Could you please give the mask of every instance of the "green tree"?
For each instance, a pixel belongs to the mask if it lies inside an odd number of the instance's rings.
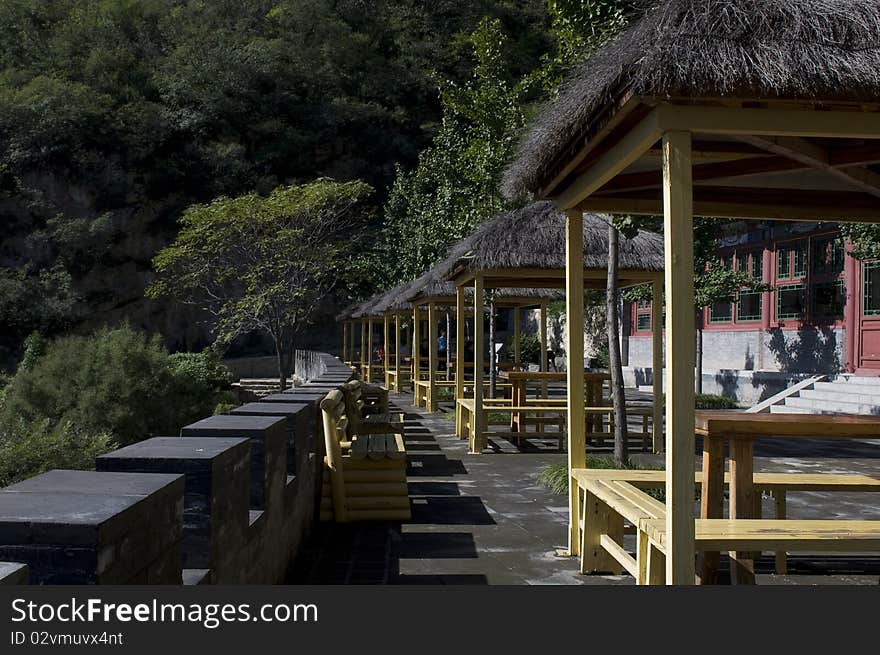
[[[46,345],[43,354],[26,367],[21,367],[5,390],[0,416],[0,427],[49,421],[47,428],[38,430],[49,441],[82,435],[106,435],[123,446],[151,436],[178,434],[181,427],[210,414],[220,398],[224,384],[215,374],[203,374],[172,360],[158,338],[123,327],[115,329],[103,329],[90,336],[67,336],[55,339]]]
[[[533,93],[528,78],[514,82],[505,55],[507,39],[500,21],[488,19],[483,20],[465,41],[473,49],[474,67],[469,79],[462,84],[448,78],[439,82],[443,118],[440,127],[429,148],[422,152],[415,170],[407,171],[400,166],[384,210],[385,227],[381,244],[370,260],[374,276],[380,286],[387,286],[413,278],[444,255],[449,245],[470,233],[477,224],[508,207],[499,191],[499,183],[504,167],[512,155],[519,131],[524,124],[523,102]]]
[[[318,306],[345,275],[346,265],[361,228],[370,216],[364,205],[373,190],[361,182],[338,183],[322,178],[307,185],[279,187],[266,197],[253,194],[232,198],[221,197],[209,204],[190,207],[181,218],[181,229],[174,243],[159,253],[153,261],[157,279],[148,290],[151,297],[170,296],[199,307],[212,317],[212,329],[221,345],[227,344],[240,335],[255,331],[268,335],[273,342],[277,359],[280,385],[284,388],[291,369],[296,338],[308,325]]]

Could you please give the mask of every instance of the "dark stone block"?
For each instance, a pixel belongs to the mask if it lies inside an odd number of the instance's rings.
[[[299,471],[298,454],[303,448],[310,449],[310,437],[313,432],[313,423],[314,411],[311,405],[304,403],[255,402],[246,404],[234,409],[230,413],[234,415],[269,416],[284,417],[287,423],[288,436],[287,467],[286,471],[288,476],[297,476]]]
[[[0,491],[0,559],[28,563],[32,581],[39,584],[125,584],[137,579],[141,572],[150,572],[157,582],[180,583],[179,543],[182,533],[184,479],[181,475],[107,473],[87,471],[64,471],[56,470],[40,475]],[[163,565],[154,572],[150,567],[160,559]]]
[[[249,442],[247,438],[193,437],[156,437],[98,457],[96,463],[98,471],[180,473],[186,476],[184,500],[182,555],[184,568],[211,568],[217,570],[217,578],[222,581],[235,580],[237,563],[230,555],[244,547],[249,497],[250,467]]]
[[[10,562],[0,562],[0,585],[26,585],[29,581],[29,569],[26,564]]]
[[[233,415],[219,415],[207,418],[185,427],[181,431],[182,437],[243,437],[249,439],[251,452],[250,509],[265,509],[273,487],[283,488],[286,457],[287,427],[284,417]]]

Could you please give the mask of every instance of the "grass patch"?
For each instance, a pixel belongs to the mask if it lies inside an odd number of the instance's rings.
[[[563,495],[568,493],[569,487],[568,465],[566,461],[545,466],[539,471],[538,480],[540,484],[555,494]],[[585,468],[598,469],[648,470],[663,470],[659,467],[642,466],[633,464],[621,467],[615,464],[613,460],[605,458],[587,455]],[[665,502],[665,489],[646,489],[645,492],[661,501]]]

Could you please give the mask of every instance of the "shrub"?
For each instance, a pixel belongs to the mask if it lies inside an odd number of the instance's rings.
[[[695,409],[702,410],[721,410],[738,409],[739,405],[736,401],[723,396],[711,394],[696,394],[695,399]],[[662,401],[665,405],[665,393],[662,397]]]
[[[541,346],[540,339],[537,335],[524,334],[520,334],[520,356],[521,362],[525,364],[530,363],[541,363]]]
[[[107,433],[90,434],[82,432],[69,423],[54,426],[51,420],[28,422],[19,420],[5,426],[0,434],[0,488],[53,469],[60,468],[89,470],[94,469],[95,457],[113,449],[115,445]]]
[[[31,370],[20,370],[8,387],[0,421],[7,423],[19,420],[31,422],[47,419],[54,425],[71,424],[81,434],[108,434],[122,446],[159,434],[177,434],[181,426],[210,414],[218,401],[216,390],[222,382],[222,372],[208,360],[182,356],[173,361],[157,337],[150,337],[126,327],[114,329],[104,329],[90,336],[68,336],[52,341]]]
[[[714,410],[735,409],[739,408],[737,402],[724,396],[709,394],[696,394],[695,407],[697,409]]]
[[[538,473],[538,482],[555,494],[567,494],[569,486],[568,467],[567,461],[544,466]],[[626,466],[620,467],[611,459],[587,455],[585,468],[600,469],[647,470],[660,470],[660,467],[643,466],[630,463]],[[645,492],[661,500],[665,500],[665,493],[661,490],[650,489]]]

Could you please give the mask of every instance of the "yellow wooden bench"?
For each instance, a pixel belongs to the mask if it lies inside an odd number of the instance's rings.
[[[364,391],[369,386],[357,381],[352,381],[344,384],[342,388],[348,421],[348,432],[349,436],[367,434],[404,433],[404,413],[388,411],[387,392],[384,391],[384,401],[375,401],[369,405],[364,399]]]
[[[577,484],[580,502],[579,531],[582,573],[626,570],[643,583],[663,583],[664,540],[653,536],[659,524],[665,527],[665,505],[642,490],[664,488],[665,471],[593,469],[574,469],[572,473],[572,484]],[[803,543],[791,548],[792,535],[803,534],[805,530],[815,529],[815,535],[806,534],[824,543],[830,540],[826,528],[813,521],[789,520],[785,518],[785,498],[788,491],[880,491],[880,477],[857,474],[754,473],[755,490],[772,493],[776,502],[776,518],[772,520],[754,519],[747,520],[763,523],[763,528],[756,523],[743,529],[731,527],[729,541],[721,548],[712,548],[710,538],[717,537],[718,527],[708,527],[714,519],[697,519],[697,528],[705,522],[706,538],[699,542],[697,550],[744,550],[750,547],[748,539],[761,542],[754,550],[776,551],[776,573],[786,573],[786,550],[814,550]],[[623,521],[637,527],[637,555],[634,559],[622,547]],[[757,537],[755,531],[762,528],[780,536],[779,540]],[[849,538],[851,526],[845,526],[843,521],[829,521],[842,530],[845,538]],[[850,545],[834,547],[826,543],[824,549],[845,552],[855,550]],[[739,525],[742,521],[719,520],[725,523]],[[694,476],[697,484],[702,480],[698,471]],[[760,502],[761,494],[757,494],[756,504]]]
[[[372,520],[410,520],[411,513],[406,474],[406,451],[402,433],[376,434],[354,434],[350,440],[348,436],[349,423],[343,394],[339,391],[332,391],[321,402],[326,454],[324,461],[325,476],[323,481],[319,520],[342,522]]]

